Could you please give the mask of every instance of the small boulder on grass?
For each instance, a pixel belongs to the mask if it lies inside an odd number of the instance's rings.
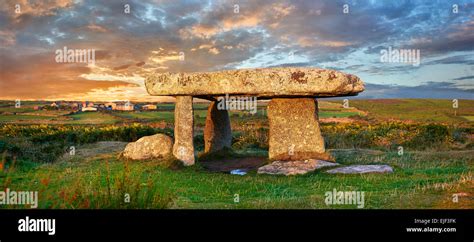
[[[156,135],[146,136],[141,138],[134,142],[129,143],[125,148],[123,153],[123,157],[135,160],[145,160],[155,158],[166,158],[170,156],[172,152],[173,142],[172,138],[166,135],[162,134],[154,134]]]

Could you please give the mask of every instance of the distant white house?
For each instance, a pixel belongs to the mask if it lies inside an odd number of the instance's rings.
[[[93,107],[82,107],[82,109],[80,109],[84,112],[89,111],[97,111],[97,108]]]
[[[134,105],[130,103],[127,103],[123,104],[117,104],[114,110],[125,111],[133,111],[134,109]]]

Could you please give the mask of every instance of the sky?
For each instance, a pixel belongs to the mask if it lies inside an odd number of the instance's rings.
[[[149,96],[144,86],[144,78],[152,73],[210,71],[232,69],[294,66],[328,68],[357,75],[366,83],[366,90],[358,98],[443,98],[474,99],[474,1],[392,1],[388,0],[368,1],[304,0],[292,1],[269,0],[249,1],[136,0],[106,1],[72,0],[2,0],[0,4],[0,99],[25,100],[160,101],[169,101],[170,98]],[[94,50],[93,62],[84,63],[76,60],[65,62],[58,61],[58,54],[65,48],[72,50]],[[387,50],[408,51],[413,53],[411,61],[394,58],[395,52],[387,59]],[[414,62],[418,55],[419,63]]]

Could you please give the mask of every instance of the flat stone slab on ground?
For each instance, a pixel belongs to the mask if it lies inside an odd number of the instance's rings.
[[[391,173],[393,172],[393,168],[387,165],[350,165],[352,166],[340,167],[333,169],[327,171],[327,173],[336,174],[355,174],[376,173]]]
[[[275,161],[268,165],[263,166],[258,169],[258,174],[284,175],[288,176],[289,175],[298,175],[305,174],[312,171],[326,167],[330,167],[340,165],[337,163],[320,160],[312,159],[307,160],[291,161]]]
[[[345,96],[356,95],[364,90],[364,83],[356,76],[338,71],[325,69],[304,67],[286,67],[284,68],[264,68],[250,69],[230,70],[211,72],[179,73],[158,73],[151,75],[146,78],[145,83],[148,93],[155,96],[199,96],[203,98],[227,95],[247,95],[261,97],[275,97],[328,96]]]

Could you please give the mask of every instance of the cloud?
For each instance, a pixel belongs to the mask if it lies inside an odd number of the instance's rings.
[[[87,30],[88,29],[92,31],[106,33],[104,32],[108,32],[109,31],[105,28],[101,26],[95,24],[91,24],[87,26]]]
[[[472,76],[466,76],[452,79],[455,80],[463,80],[474,79],[474,75]]]
[[[54,0],[42,1],[20,0],[8,0],[0,2],[0,11],[8,13],[10,17],[15,19],[16,21],[20,20],[26,16],[44,16],[55,15],[58,11],[62,9],[71,7],[75,1],[71,0]]]
[[[0,30],[0,48],[3,48],[14,45],[16,41],[15,38],[15,34],[13,31],[5,30]]]
[[[446,57],[439,59],[426,62],[424,64],[428,65],[443,64],[459,64],[474,65],[474,58],[473,56],[469,54],[464,54],[466,55],[458,55]]]
[[[422,65],[449,72],[449,78],[433,76],[428,79],[438,83],[452,80],[456,81],[455,87],[468,85],[469,79],[456,80],[460,75],[469,76],[469,67],[473,65],[474,4],[465,0],[459,0],[460,10],[458,14],[451,14],[449,6],[439,4],[434,1],[424,1],[416,4],[411,1],[356,1],[330,0],[324,1],[277,0],[246,1],[150,0],[129,0],[131,13],[124,13],[124,3],[120,1],[65,0],[35,1],[22,0],[14,1],[7,0],[0,3],[0,52],[2,64],[0,71],[1,85],[13,95],[44,97],[79,90],[77,97],[82,93],[92,93],[98,97],[101,90],[107,95],[132,95],[122,88],[132,88],[137,96],[144,98],[146,93],[138,91],[142,86],[134,86],[140,81],[126,78],[142,77],[159,72],[179,72],[210,71],[246,67],[303,66],[333,68],[370,78],[375,84],[395,83],[402,78],[420,86],[426,84],[426,72],[406,65],[395,65],[379,63],[380,49],[390,46],[397,48],[420,48],[422,55]],[[74,64],[61,65],[51,62],[52,52],[65,46],[69,48],[96,49],[96,67]],[[17,15],[13,10],[16,3],[21,4],[22,12]],[[349,4],[349,14],[342,13],[343,4]],[[71,89],[62,83],[73,83],[81,88]],[[48,91],[37,90],[42,82]],[[294,60],[288,60],[288,53],[294,53]],[[184,55],[184,61],[179,60],[181,51]]]

